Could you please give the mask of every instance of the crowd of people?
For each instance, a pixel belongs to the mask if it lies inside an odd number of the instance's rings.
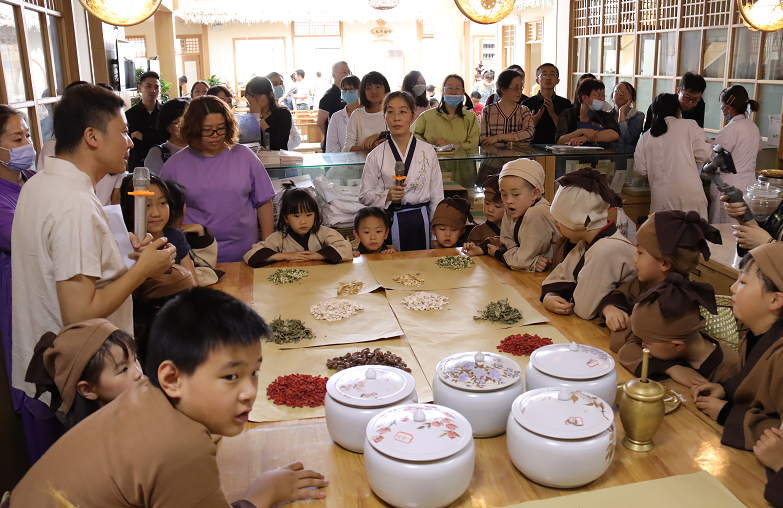
[[[324,261],[333,265],[366,254],[457,247],[467,256],[492,256],[514,271],[550,272],[541,285],[541,302],[550,313],[604,319],[612,334],[608,342],[626,368],[637,374],[644,346],[652,351],[651,371],[671,378],[692,390],[697,407],[724,426],[723,444],[753,451],[768,471],[767,500],[783,507],[783,437],[779,431],[783,401],[783,254],[781,208],[764,223],[748,222],[736,230],[743,256],[739,280],[732,286],[734,314],[749,329],[738,354],[702,333],[699,306],[716,313],[713,287],[689,281],[689,274],[720,236],[710,223],[734,221],[745,213],[744,205],[724,202],[715,188],[710,212],[699,178],[699,165],[711,158],[712,144],[703,131],[705,79],[688,72],[676,92],[656,97],[646,115],[635,109],[635,87],[623,80],[613,88],[609,107],[604,83],[587,74],[579,80],[571,100],[555,94],[560,71],[550,63],[534,69],[538,93],[525,97],[525,70],[515,65],[497,74],[487,70],[472,87],[456,74],[444,77],[435,107],[431,107],[433,90],[421,72],[412,71],[394,92],[381,72],[354,77],[345,61],[332,66],[333,86],[323,91],[317,121],[328,151],[367,151],[353,227],[354,245],[324,222],[318,202],[308,190],[294,187],[283,192],[276,221],[272,180],[256,154],[242,143],[258,142],[262,150],[288,149],[295,129],[286,99],[301,105],[301,93],[285,89],[278,72],[251,79],[244,90],[250,113],[235,114],[231,90],[197,81],[189,96],[159,104],[160,79],[153,71],[140,76],[140,103],[125,111],[122,99],[104,87],[77,81],[68,86],[54,112],[54,137],[37,165],[26,117],[16,109],[0,105],[0,319],[5,365],[16,411],[21,415],[32,468],[2,506],[50,506],[58,494],[77,506],[226,505],[215,461],[214,436],[239,434],[256,396],[262,339],[270,328],[253,310],[227,294],[207,288],[222,276],[216,263],[242,261],[255,268],[279,261]],[[653,214],[640,227],[635,244],[623,236],[608,212],[623,205],[600,171],[585,167],[558,179],[559,188],[551,203],[544,197],[545,171],[529,158],[510,161],[483,182],[485,224],[472,225],[471,204],[461,197],[445,197],[437,148],[471,149],[501,144],[613,144],[636,144],[636,171],[650,178]],[[733,85],[717,97],[728,123],[715,140],[734,154],[740,188],[752,174],[761,137],[747,113],[759,109],[741,85]],[[306,497],[323,497],[324,477],[296,463],[261,475],[234,507],[253,508]],[[131,173],[139,165],[151,169],[144,238],[135,237]],[[128,236],[110,226],[111,205],[118,204]],[[131,265],[119,249],[122,242],[131,244]]]

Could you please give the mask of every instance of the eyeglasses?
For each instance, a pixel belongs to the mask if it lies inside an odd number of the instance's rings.
[[[556,73],[542,73],[537,77],[542,78],[557,78],[560,76]]]
[[[464,92],[464,88],[447,87],[443,89],[446,93],[447,94],[463,94]]]
[[[524,90],[524,87],[510,87],[506,89],[514,92],[520,92]]]
[[[617,89],[613,92],[616,94],[625,94],[630,95],[630,91],[622,89]]]
[[[201,133],[203,137],[207,138],[209,137],[213,137],[214,135],[223,136],[227,133],[227,129],[225,126],[217,129],[202,129]]]
[[[702,97],[692,97],[681,94],[680,95],[680,100],[683,102],[687,103],[694,104],[698,103],[701,98]]]

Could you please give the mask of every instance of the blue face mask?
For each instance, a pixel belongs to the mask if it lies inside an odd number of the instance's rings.
[[[10,152],[10,161],[7,163],[3,163],[3,165],[15,172],[21,172],[30,168],[34,164],[36,157],[36,152],[32,144],[27,144],[22,146],[16,147],[9,150],[1,147],[2,149]]]
[[[350,105],[355,103],[359,99],[359,95],[358,91],[354,90],[348,91],[341,91],[341,99]]]
[[[464,99],[462,95],[444,95],[444,100],[447,105],[451,107],[456,107],[462,104]]]
[[[275,86],[274,89],[275,98],[279,100],[281,98],[282,98],[285,93],[285,87],[281,85],[279,86]]]

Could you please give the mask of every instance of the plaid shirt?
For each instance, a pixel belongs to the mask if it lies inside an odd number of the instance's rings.
[[[530,111],[527,107],[518,105],[509,117],[505,116],[500,108],[499,103],[494,103],[488,106],[485,106],[482,112],[481,129],[481,138],[503,134],[513,134],[515,142],[525,142],[529,143],[533,137],[535,132],[535,128]]]

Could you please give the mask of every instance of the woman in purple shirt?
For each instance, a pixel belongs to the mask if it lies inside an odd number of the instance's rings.
[[[193,100],[181,119],[180,130],[181,136],[189,146],[170,157],[161,170],[161,178],[177,181],[188,190],[184,222],[202,225],[210,230],[218,241],[218,262],[231,262],[242,261],[242,257],[258,240],[258,226],[260,222],[262,240],[273,232],[273,204],[274,190],[267,172],[255,154],[245,146],[237,144],[238,130],[236,119],[224,102],[212,96],[204,96]]]

